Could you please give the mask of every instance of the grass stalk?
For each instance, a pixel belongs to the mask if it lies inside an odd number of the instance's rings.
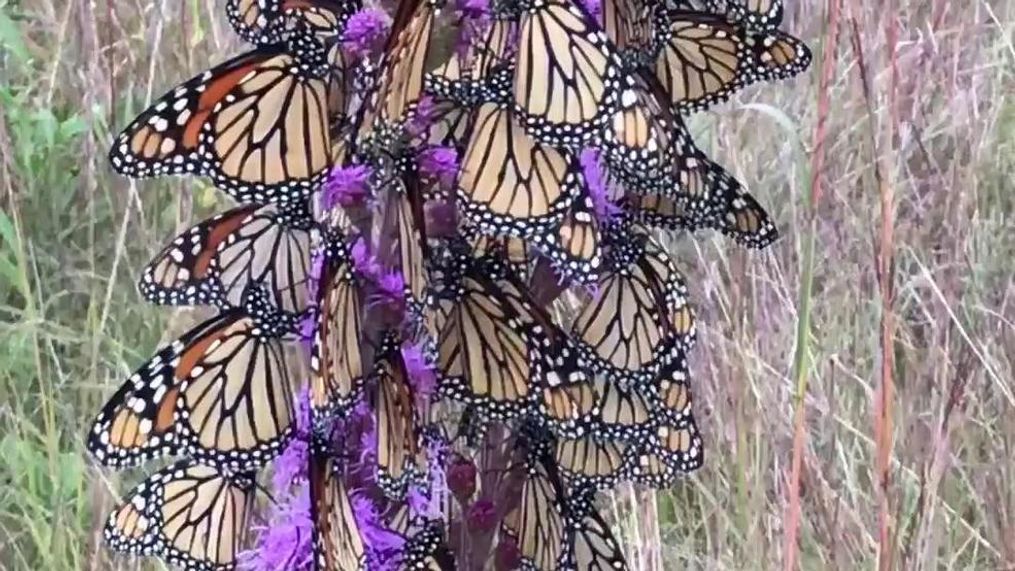
[[[810,185],[807,206],[808,227],[803,239],[798,316],[793,366],[795,385],[792,452],[791,467],[787,484],[788,498],[784,520],[783,567],[785,571],[796,569],[798,564],[799,532],[801,512],[800,501],[801,474],[806,442],[806,402],[811,364],[811,314],[814,273],[814,256],[817,233],[817,209],[822,193],[821,181],[824,163],[827,122],[830,109],[830,91],[836,68],[838,35],[841,0],[829,0],[827,5],[825,42],[821,50],[821,64],[817,104],[817,119],[812,140],[813,148],[810,169]]]

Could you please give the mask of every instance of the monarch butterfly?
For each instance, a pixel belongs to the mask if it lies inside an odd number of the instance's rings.
[[[253,44],[268,44],[283,41],[295,25],[304,25],[318,35],[327,36],[339,34],[349,16],[359,9],[361,3],[354,0],[226,0],[226,13],[228,21],[241,38]]]
[[[768,214],[735,178],[710,160],[693,143],[681,119],[655,103],[663,90],[656,78],[641,76],[636,84],[639,103],[623,113],[630,117],[621,124],[635,126],[621,130],[615,127],[613,137],[608,133],[604,141],[607,150],[606,157],[616,169],[611,171],[611,177],[623,183],[629,190],[621,201],[629,213],[631,219],[662,228],[696,230],[704,227],[717,229],[743,245],[754,248],[762,248],[777,240],[778,233]],[[658,168],[651,168],[651,162],[636,159],[657,147],[662,148],[662,163]],[[652,133],[652,136],[634,138],[646,143],[633,145],[627,133]],[[669,137],[662,135],[665,129],[669,129]],[[642,196],[647,195],[661,195],[657,198]]]
[[[428,522],[424,527],[409,537],[399,563],[399,569],[422,571],[453,571],[457,569],[453,555],[445,543],[440,525],[434,522]]]
[[[436,316],[439,369],[443,377],[440,389],[446,396],[471,404],[482,417],[499,419],[514,416],[526,410],[538,395],[538,387],[584,381],[585,375],[576,348],[550,316],[534,304],[502,261],[487,257],[475,260],[467,254],[457,256],[441,271],[446,279],[437,294]]]
[[[610,165],[613,177],[627,184],[636,186],[644,191],[652,189],[656,192],[672,191],[673,184],[686,169],[681,159],[695,152],[689,134],[683,126],[668,120],[667,115],[645,81],[635,74],[629,97],[623,99],[602,131],[602,145],[606,161]],[[679,192],[686,193],[695,189],[676,184]]]
[[[317,567],[323,571],[358,571],[366,569],[365,545],[354,514],[352,500],[344,481],[340,463],[333,456],[326,443],[315,439],[309,461],[309,482],[314,539],[314,548]]]
[[[660,366],[670,359],[674,348],[686,345],[695,334],[693,314],[687,304],[686,284],[665,250],[637,227],[622,225],[611,231],[611,260],[600,279],[598,292],[580,310],[572,326],[572,331],[581,344],[587,358],[599,372],[612,381],[624,381],[644,384],[658,372]]]
[[[567,532],[566,508],[563,487],[553,462],[548,456],[543,443],[530,442],[524,467],[525,473],[517,503],[505,516],[501,525],[501,536],[512,538],[519,551],[525,569],[548,570],[556,569],[566,550]]]
[[[693,421],[691,409],[693,400],[688,381],[686,360],[681,355],[663,369],[652,385],[653,391],[659,401],[659,408],[667,424],[677,427],[682,427]]]
[[[575,492],[579,492],[590,489],[606,489],[614,486],[623,479],[627,478],[631,471],[633,446],[627,442],[593,434],[588,434],[578,437],[561,437],[556,442],[554,459],[562,477],[566,479],[568,488]]]
[[[202,222],[178,236],[146,266],[138,285],[143,297],[155,303],[173,305],[215,305],[221,307],[240,307],[243,293],[253,284],[262,284],[267,287],[276,307],[289,313],[300,313],[308,307],[307,279],[310,262],[310,230],[312,223],[306,203],[299,202],[283,206],[241,206]]]
[[[707,200],[688,200],[689,209],[695,209],[695,224],[689,228],[694,229],[704,226],[716,229],[743,245],[757,249],[766,247],[778,239],[778,231],[767,212],[735,178],[716,164],[709,161],[701,163],[705,174],[704,184],[709,188]],[[659,214],[666,214],[657,208],[654,216],[648,217],[648,221],[659,226],[672,228],[682,220],[678,216],[675,220]],[[658,203],[662,210],[666,209],[664,204]]]
[[[449,99],[435,99],[428,119],[429,125],[422,137],[422,141],[428,146],[446,146],[454,148],[461,154],[468,139],[471,114],[470,110],[466,109],[457,101]]]
[[[390,334],[383,340],[377,365],[377,377],[375,386],[371,388],[371,403],[376,415],[378,484],[391,497],[402,497],[409,483],[425,477],[427,460],[425,451],[420,445],[421,418],[416,409],[414,394],[396,338]]]
[[[662,20],[659,24],[662,48],[652,67],[655,75],[662,84],[675,111],[681,113],[698,111],[725,100],[737,90],[760,81],[792,77],[809,67],[812,55],[802,42],[787,34],[777,31],[754,33],[721,17],[703,13],[676,10],[661,16]]]
[[[704,0],[705,8],[715,13],[722,14],[735,21],[744,23],[753,29],[773,29],[781,23],[784,11],[783,0]]]
[[[345,241],[338,233],[341,229],[333,229],[325,233],[326,261],[321,281],[322,285],[316,333],[311,349],[311,404],[315,420],[327,420],[348,410],[357,400],[362,391],[366,374],[364,357],[365,341],[363,337],[364,301],[360,282],[354,271],[352,260]]]
[[[660,415],[661,405],[655,389],[631,388],[596,377],[588,382],[544,389],[541,410],[557,435],[573,438],[579,438],[587,434],[593,434],[605,439],[635,440],[648,434],[661,419]],[[679,401],[679,395],[674,393],[673,398]],[[685,412],[682,408],[678,415]],[[673,386],[671,381],[667,387]]]
[[[627,475],[632,481],[655,487],[669,487],[679,474],[692,472],[703,464],[703,443],[695,422],[692,417],[687,423],[680,427],[664,423],[656,428],[655,434],[650,438],[639,443]]]
[[[526,450],[525,469],[518,502],[506,515],[501,526],[502,541],[509,537],[518,549],[525,569],[547,570],[556,569],[572,571],[591,569],[626,569],[626,563],[607,525],[595,511],[586,495],[587,489],[568,491],[549,449],[553,441],[544,434],[538,434],[529,426],[523,426],[519,444]]]
[[[326,42],[326,59],[328,66],[328,112],[329,124],[332,128],[345,126],[348,116],[350,104],[350,97],[353,86],[352,76],[354,69],[345,52],[342,48],[342,44],[336,36]],[[341,162],[332,162],[332,166],[344,164]],[[336,137],[332,132],[333,145]]]
[[[305,199],[324,177],[329,167],[328,92],[328,68],[322,46],[306,32],[292,36],[286,43],[272,44],[241,55],[186,82],[162,97],[157,103],[137,117],[117,138],[109,154],[111,164],[121,174],[136,178],[174,174],[193,174],[210,176],[217,186],[240,203],[287,203]]]
[[[653,43],[657,41],[654,27],[656,20],[656,12],[661,8],[653,3],[642,0],[603,0],[602,5],[602,27],[607,37],[616,47],[626,62],[640,62],[653,51]]]
[[[531,271],[531,262],[534,255],[530,243],[520,238],[508,236],[504,237],[496,237],[472,231],[472,228],[468,227],[463,230],[462,234],[469,242],[471,250],[478,256],[490,256],[499,258],[505,261],[518,279],[523,283],[528,283]]]
[[[385,135],[398,126],[421,96],[424,82],[425,65],[430,53],[432,31],[439,10],[437,0],[415,0],[401,4],[396,15],[384,56],[379,65],[381,75],[368,103],[363,106],[356,131],[359,139],[376,139],[372,142],[380,148],[387,146]]]
[[[576,284],[589,284],[597,281],[602,263],[602,253],[599,224],[590,198],[586,192],[572,205],[571,209],[553,232],[535,235],[532,240],[533,246],[549,258],[551,265],[566,278]]]
[[[305,377],[302,349],[282,337],[295,330],[295,318],[278,315],[263,290],[255,288],[247,293],[243,309],[226,310],[201,324],[158,352],[151,360],[135,372],[111,398],[98,415],[88,436],[87,447],[102,464],[115,467],[134,466],[145,460],[169,453],[191,457],[196,461],[235,471],[259,468],[279,453],[294,433],[293,380]]]
[[[542,142],[552,145],[580,146],[592,139],[620,96],[622,62],[616,50],[596,23],[583,9],[570,0],[533,0],[520,17],[518,57],[514,72],[513,91],[515,105],[525,129]]]
[[[482,38],[474,41],[464,53],[454,52],[447,61],[425,76],[424,86],[426,91],[444,99],[448,99],[463,105],[475,105],[484,101],[508,102],[506,86],[510,83],[509,71],[512,41],[516,36],[517,30],[514,22],[506,18],[495,18],[488,25]]]
[[[396,251],[394,256],[405,282],[405,292],[411,314],[417,316],[423,314],[423,308],[429,305],[429,282],[425,264],[427,250],[425,239],[425,222],[417,179],[412,173],[408,172],[395,179],[388,185],[386,214],[388,227],[394,229],[389,235],[393,235],[397,238],[393,244]]]
[[[622,571],[629,568],[617,542],[606,523],[589,501],[578,501],[572,496],[571,503],[570,532],[574,537],[558,568],[573,570],[613,570]]]
[[[570,153],[539,144],[527,134],[507,107],[492,103],[484,103],[476,109],[472,122],[472,132],[467,145],[458,182],[458,202],[465,215],[483,232],[528,238],[558,224],[572,203],[581,183],[577,162]]]
[[[233,570],[239,552],[244,546],[254,499],[254,474],[224,474],[209,466],[200,465],[190,460],[182,460],[154,474],[129,493],[128,498],[111,513],[104,528],[105,541],[115,550],[135,554],[162,557],[167,563],[189,569],[206,571]]]

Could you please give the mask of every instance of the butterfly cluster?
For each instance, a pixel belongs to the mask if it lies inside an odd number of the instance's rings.
[[[796,75],[811,63],[803,43],[776,29],[782,18],[782,0],[609,0],[581,3],[574,0],[401,0],[392,16],[353,0],[226,0],[226,16],[251,50],[180,84],[135,119],[115,140],[109,154],[112,167],[125,176],[193,175],[208,178],[239,205],[182,232],[147,265],[138,284],[144,299],[161,305],[210,305],[218,313],[161,349],[120,387],[96,417],[86,445],[100,465],[123,469],[168,456],[177,460],[142,481],[108,517],[104,537],[115,550],[156,557],[189,570],[262,569],[625,569],[624,554],[596,506],[596,494],[625,481],[665,488],[703,462],[703,443],[693,416],[688,356],[696,341],[695,322],[686,283],[660,236],[713,228],[754,249],[776,240],[775,224],[739,182],[697,148],[683,120],[751,84]]]

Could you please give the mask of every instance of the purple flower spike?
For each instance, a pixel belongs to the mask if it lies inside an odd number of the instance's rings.
[[[444,187],[452,186],[458,174],[459,160],[457,151],[453,147],[439,146],[433,146],[422,151],[417,157],[420,173],[429,179],[438,181]]]
[[[324,210],[329,210],[337,204],[346,207],[362,204],[369,194],[369,181],[373,171],[366,165],[351,165],[346,167],[336,167],[332,169],[324,186],[321,205]]]
[[[250,571],[277,571],[281,570],[308,571],[313,568],[313,557],[312,524],[309,490],[305,487],[279,504],[268,526],[256,528],[260,532],[255,549],[239,554],[240,567]]]
[[[369,56],[381,49],[388,35],[390,24],[390,19],[384,11],[378,9],[366,8],[356,12],[348,19],[342,39],[342,43],[345,51],[358,58]]]
[[[621,213],[620,208],[610,200],[606,178],[602,170],[599,152],[594,149],[584,149],[580,155],[580,160],[590,197],[591,197],[597,218],[604,223],[609,221]]]

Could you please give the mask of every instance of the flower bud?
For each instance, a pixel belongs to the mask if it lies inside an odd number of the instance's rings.
[[[466,520],[470,530],[482,532],[492,531],[495,527],[498,520],[495,505],[488,499],[480,499],[475,502],[469,507]]]
[[[459,455],[456,455],[447,470],[446,478],[448,487],[455,496],[461,501],[467,500],[475,493],[476,487],[477,470],[473,462],[469,459]]]

